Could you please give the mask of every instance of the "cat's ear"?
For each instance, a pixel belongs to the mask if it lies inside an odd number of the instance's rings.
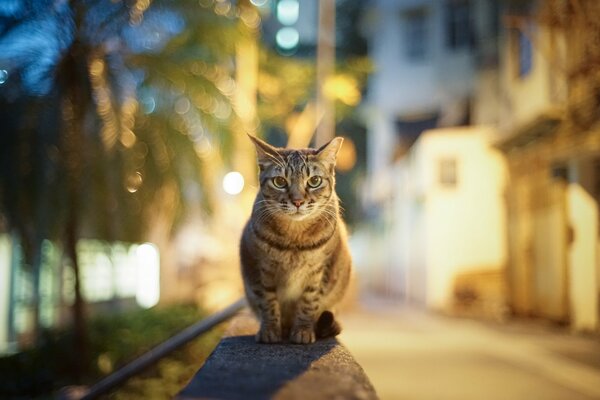
[[[342,145],[343,141],[343,137],[336,137],[317,150],[317,155],[320,160],[335,166],[337,155]]]
[[[261,140],[249,134],[248,136],[254,144],[256,149],[258,162],[261,171],[265,168],[279,161],[280,156],[276,148]]]

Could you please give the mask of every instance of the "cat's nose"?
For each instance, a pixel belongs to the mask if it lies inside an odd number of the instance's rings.
[[[292,200],[292,202],[298,209],[303,203],[304,205],[304,200],[298,199],[296,200]]]

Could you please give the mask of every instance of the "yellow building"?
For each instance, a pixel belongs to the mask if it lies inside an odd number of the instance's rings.
[[[425,131],[412,147],[408,156],[399,161],[397,168],[396,192],[394,196],[394,228],[392,234],[397,244],[391,250],[403,288],[397,288],[409,299],[423,303],[432,308],[445,311],[454,311],[461,302],[462,291],[467,290],[483,307],[491,298],[500,313],[503,303],[499,280],[503,277],[506,260],[506,222],[503,198],[506,170],[502,154],[488,144],[490,129],[479,127],[452,127]],[[482,293],[478,283],[473,282],[465,287],[465,279],[471,276],[483,274],[494,280],[494,292]]]
[[[598,232],[600,189],[600,126],[598,122],[600,85],[597,78],[599,50],[595,34],[600,16],[600,3],[583,0],[577,10],[568,2],[546,1],[510,10],[505,20],[507,27],[503,40],[500,69],[500,83],[502,103],[500,111],[500,133],[496,138],[497,146],[506,153],[510,174],[507,196],[509,252],[508,278],[511,308],[516,314],[539,316],[563,323],[570,323],[575,330],[598,330],[600,326],[600,244]]]

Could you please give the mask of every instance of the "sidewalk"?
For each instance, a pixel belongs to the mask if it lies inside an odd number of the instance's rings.
[[[381,399],[455,400],[484,399],[488,400],[553,399],[600,399],[600,339],[571,334],[567,331],[547,328],[536,324],[514,323],[499,325],[472,320],[445,317],[397,305],[379,303],[341,316],[344,329],[340,339],[348,348],[365,370]]]

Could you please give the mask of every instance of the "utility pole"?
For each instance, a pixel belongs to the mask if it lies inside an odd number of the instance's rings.
[[[317,127],[315,137],[316,147],[321,146],[333,138],[335,134],[335,116],[334,99],[328,97],[324,91],[325,84],[329,78],[333,76],[335,64],[335,0],[319,0],[319,30],[317,50],[317,88],[316,121]]]
[[[256,135],[258,126],[257,115],[257,90],[259,59],[259,51],[258,47],[260,18],[257,9],[245,0],[240,2],[242,17],[239,23],[243,33],[236,47],[236,87],[234,95],[234,109],[240,121],[239,131],[234,134],[234,150],[233,165],[234,169],[241,173],[249,186],[256,186],[256,163],[254,146],[246,134]],[[255,194],[253,189],[245,192],[253,199]]]

